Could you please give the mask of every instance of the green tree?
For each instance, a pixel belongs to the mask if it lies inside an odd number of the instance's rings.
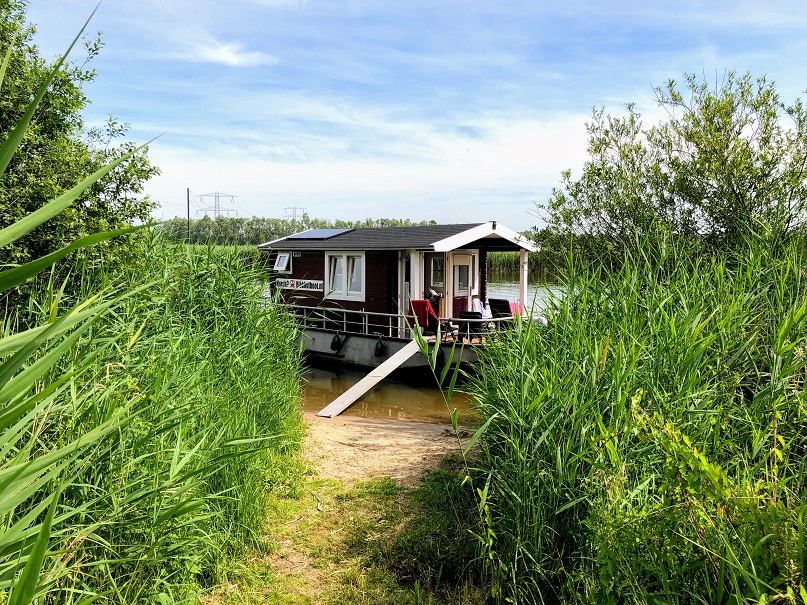
[[[224,245],[256,245],[284,237],[310,228],[353,228],[386,227],[421,225],[435,225],[436,221],[413,222],[409,219],[374,219],[368,218],[363,221],[334,220],[312,218],[306,214],[298,221],[274,218],[254,217],[247,218],[218,216],[214,220],[208,216],[190,220],[190,243],[203,244],[209,243]],[[170,241],[184,241],[188,239],[188,222],[186,218],[176,217],[163,222],[160,227],[162,234]]]
[[[35,112],[18,151],[0,180],[0,228],[8,226],[73,186],[84,176],[136,149],[133,143],[121,142],[129,125],[110,117],[103,128],[86,129],[81,114],[89,102],[82,89],[83,85],[93,80],[96,73],[84,67],[102,48],[99,36],[85,41],[86,59],[82,64],[65,63],[57,73],[49,90]],[[158,171],[149,163],[145,150],[137,153],[87,190],[71,208],[9,246],[0,249],[0,265],[15,265],[46,255],[89,233],[119,229],[135,222],[148,220],[152,204],[142,193],[144,182]],[[39,87],[53,69],[53,63],[44,60],[32,40],[36,29],[26,21],[25,1],[11,0],[0,4],[0,50],[12,49],[0,96],[0,137],[5,140],[20,120]],[[108,267],[120,266],[133,258],[131,247],[117,240],[83,252],[91,258],[104,255]],[[16,290],[6,294],[6,307],[13,308],[22,293]]]
[[[773,82],[727,71],[723,80],[713,85],[687,74],[682,83],[671,81],[655,90],[658,104],[667,111],[667,122],[645,129],[634,106],[628,104],[626,116],[614,117],[596,109],[588,126],[588,159],[578,180],[568,170],[562,174],[562,186],[554,191],[547,203],[539,207],[552,230],[562,235],[575,236],[579,247],[597,255],[619,257],[641,237],[652,237],[656,229],[710,248],[730,249],[749,237],[764,235],[774,247],[803,227],[807,197],[807,111],[799,98],[789,106],[781,101]]]

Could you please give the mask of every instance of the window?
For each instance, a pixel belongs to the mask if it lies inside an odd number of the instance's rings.
[[[443,287],[444,283],[444,264],[445,258],[442,256],[437,256],[431,258],[431,286]]]
[[[327,283],[325,287],[326,293],[326,298],[364,301],[365,295],[365,284],[364,257],[363,253],[351,252],[347,253],[326,253],[326,269]]]
[[[348,256],[349,269],[348,273],[349,277],[348,288],[348,295],[362,295],[364,287],[363,262],[363,258],[359,256]]]
[[[454,296],[467,296],[469,293],[469,265],[454,265]]]
[[[279,252],[276,259],[273,269],[278,272],[283,273],[291,273],[291,254],[288,252]]]
[[[329,284],[330,286],[328,290],[337,293],[344,293],[344,258],[341,256],[330,258]]]

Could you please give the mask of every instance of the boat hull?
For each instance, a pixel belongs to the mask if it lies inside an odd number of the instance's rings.
[[[379,366],[409,343],[410,339],[352,333],[337,332],[333,330],[307,327],[302,331],[302,346],[307,355],[322,361],[366,369],[372,369]],[[436,345],[440,347],[437,356],[437,369],[441,369],[450,360],[460,359],[463,365],[473,364],[477,359],[476,345],[466,344],[462,346],[451,343],[433,343],[428,344],[430,356]],[[400,370],[429,370],[429,360],[422,352],[418,352],[400,365]]]

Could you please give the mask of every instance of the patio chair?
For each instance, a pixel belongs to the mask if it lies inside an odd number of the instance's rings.
[[[483,324],[481,321],[483,318],[481,313],[472,311],[460,311],[458,319],[460,320],[458,323],[458,334],[461,339],[467,338],[470,342],[474,338],[481,338],[483,331]],[[479,321],[461,321],[463,320],[481,320]]]
[[[505,299],[488,298],[488,302],[491,312],[493,318],[513,317],[513,315],[509,301]]]

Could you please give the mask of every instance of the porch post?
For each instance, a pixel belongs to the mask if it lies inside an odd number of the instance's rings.
[[[454,256],[452,252],[447,252],[445,255],[444,290],[444,317],[451,318],[453,311],[453,278]]]
[[[423,257],[417,250],[410,250],[410,299],[422,299],[424,291],[423,280],[423,273],[421,269]]]
[[[520,309],[522,316],[526,315],[527,294],[528,272],[528,251],[522,248],[519,253],[520,255],[520,265],[519,288],[520,301],[521,309]]]

